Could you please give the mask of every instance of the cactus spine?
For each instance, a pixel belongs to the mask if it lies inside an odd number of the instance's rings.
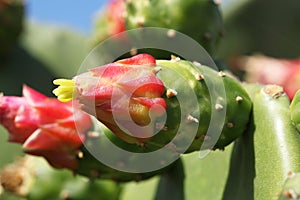
[[[280,194],[280,198],[277,200],[296,200],[300,198],[300,186],[299,188],[300,180],[300,174],[299,172],[297,173],[290,173],[287,178],[284,185],[282,190]]]

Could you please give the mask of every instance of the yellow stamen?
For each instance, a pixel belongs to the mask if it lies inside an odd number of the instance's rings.
[[[75,87],[75,82],[73,80],[65,79],[57,79],[53,81],[53,85],[54,84],[59,86],[57,88],[53,90],[53,92],[57,97],[59,101],[63,102],[67,102],[72,101],[73,98],[75,94],[74,93],[76,92]]]

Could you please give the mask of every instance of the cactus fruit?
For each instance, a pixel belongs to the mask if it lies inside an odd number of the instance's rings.
[[[243,136],[237,140],[232,154],[231,163],[231,167],[224,196],[224,200],[245,199],[251,199],[270,200],[277,199],[286,178],[290,172],[300,172],[300,155],[297,153],[300,149],[300,138],[291,121],[291,117],[289,107],[289,99],[285,94],[282,87],[275,85],[267,85],[265,86],[257,84],[247,84],[245,87],[252,98],[253,104],[253,120],[249,122],[249,127]]]
[[[300,131],[300,90],[298,90],[295,95],[291,103],[290,107],[291,115],[291,119],[295,126],[299,133]]]
[[[146,27],[160,27],[178,31],[183,33],[194,39],[204,47],[207,52],[214,53],[218,42],[222,34],[223,29],[222,24],[222,20],[218,5],[220,1],[206,0],[170,0],[166,1],[154,0],[126,0],[126,12],[125,17],[127,29]],[[173,36],[170,30],[170,39]]]
[[[86,177],[77,176],[75,177],[70,171],[62,170],[56,170],[52,168],[41,158],[30,156],[25,156],[6,166],[0,171],[1,182],[4,192],[11,194],[23,199],[24,198],[28,200],[39,200],[50,199],[63,200],[70,199],[74,200],[91,199],[103,199],[114,200],[118,199],[121,191],[121,187],[112,181],[104,180],[89,181]]]
[[[277,200],[296,200],[300,199],[300,174],[299,172],[297,173],[290,173],[287,178],[284,185],[280,195],[280,198]]]
[[[139,54],[139,55],[110,64],[92,69],[88,72],[79,75],[73,78],[75,88],[69,88],[71,95],[66,95],[67,84],[62,81],[60,86],[53,91],[59,99],[68,100],[73,92],[86,111],[94,115],[120,138],[137,151],[147,152],[156,150],[168,144],[172,146],[174,152],[183,153],[199,150],[204,140],[209,140],[211,136],[206,134],[210,123],[212,112],[225,114],[225,124],[221,126],[222,132],[216,144],[209,144],[204,148],[222,149],[242,134],[248,122],[251,109],[251,101],[246,92],[238,82],[222,72],[217,72],[205,66],[198,66],[190,62],[176,59],[171,61],[161,60],[155,61],[153,57],[147,54]],[[217,82],[224,84],[226,97],[218,94]],[[215,85],[211,94],[206,83],[209,79]],[[216,131],[220,122],[216,123],[212,122],[212,126]],[[126,122],[132,118],[135,124],[131,126]],[[211,102],[211,95],[217,96],[215,102]],[[118,124],[114,119],[120,119]],[[113,98],[113,92],[117,100]],[[184,99],[181,103],[179,98]],[[123,93],[119,92],[120,87]],[[149,114],[152,119],[149,121]],[[132,101],[135,105],[131,106]],[[158,128],[159,132],[155,134]]]
[[[23,25],[24,9],[24,4],[23,0],[0,0],[0,42],[1,46],[0,51],[0,58],[8,56],[9,54],[12,50],[14,45],[16,44],[18,36],[19,36],[22,30]]]
[[[122,32],[126,30],[125,20],[124,18],[125,4],[124,0],[109,0],[107,4],[103,13],[95,19],[95,28],[94,39],[93,44],[97,44],[110,37],[114,35]]]

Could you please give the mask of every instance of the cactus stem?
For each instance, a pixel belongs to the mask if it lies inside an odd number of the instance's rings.
[[[226,73],[222,71],[219,71],[218,74],[220,77],[225,77],[226,75]]]
[[[230,122],[228,122],[227,125],[228,128],[233,128],[234,127],[234,123]]]
[[[196,118],[190,115],[187,116],[187,121],[190,122],[199,123],[199,120]]]
[[[167,36],[170,38],[174,38],[176,35],[176,33],[174,29],[169,29],[167,33]]]
[[[167,98],[170,98],[176,96],[178,94],[176,90],[172,89],[168,89],[166,93]]]
[[[215,109],[219,111],[223,109],[223,106],[222,105],[217,103],[215,106]]]
[[[236,102],[242,102],[243,100],[244,99],[240,96],[237,96],[236,98]]]
[[[88,137],[91,138],[96,138],[100,136],[98,132],[94,131],[89,131],[87,134]]]
[[[172,55],[171,56],[171,61],[173,62],[177,62],[181,60],[180,57],[179,57]]]
[[[199,80],[200,81],[204,79],[204,77],[201,73],[197,73],[195,76],[196,80]]]

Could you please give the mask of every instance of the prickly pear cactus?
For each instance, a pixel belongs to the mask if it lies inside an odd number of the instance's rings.
[[[146,27],[161,27],[175,30],[183,33],[189,36],[198,42],[210,53],[214,53],[218,42],[221,36],[223,31],[221,15],[218,7],[219,1],[207,0],[171,0],[167,1],[153,0],[126,0],[126,12],[125,16],[127,29]],[[172,31],[170,31],[170,38],[172,38]]]
[[[205,145],[202,149],[222,149],[242,134],[248,122],[251,109],[251,102],[248,95],[239,82],[228,76],[223,72],[218,72],[206,66],[202,66],[198,63],[194,64],[188,61],[182,61],[177,58],[171,60],[159,60],[155,61],[153,57],[147,54],[140,54],[134,57],[118,61],[105,66],[92,69],[88,72],[77,76],[72,80],[58,80],[54,82],[60,86],[53,91],[60,100],[72,100],[71,91],[75,90],[75,96],[83,105],[84,110],[94,115],[118,136],[112,139],[115,143],[119,143],[123,148],[138,152],[149,152],[157,150],[167,145],[172,152],[183,153],[199,150],[205,140]],[[125,90],[138,86],[136,91],[130,102],[129,110],[130,116],[124,115],[128,105],[120,101],[115,105],[110,101],[112,88],[117,83],[116,76],[123,77],[127,73],[133,81],[127,81],[120,83]],[[145,129],[140,129],[136,126],[132,127],[126,126],[127,130],[132,131],[133,135],[129,135],[114,121],[119,115],[126,123],[131,117],[135,123],[139,123],[143,126],[148,125]],[[166,116],[153,118],[149,126],[149,114],[162,114],[166,106]],[[134,73],[128,73],[128,69],[144,71]],[[154,106],[152,110],[148,109],[148,105]],[[100,72],[104,70],[105,74],[101,77]],[[91,99],[96,101],[96,105],[92,103]],[[127,94],[121,93],[120,95],[126,97]],[[147,64],[151,63],[153,70]],[[152,76],[155,70],[156,76]],[[140,77],[134,77],[137,73]],[[90,112],[95,109],[96,113]],[[219,131],[220,135],[214,134]],[[100,87],[98,80],[101,80]],[[112,110],[116,108],[116,113]],[[134,96],[139,94],[143,96]],[[224,94],[222,94],[222,86]]]
[[[224,194],[224,200],[254,199],[265,200],[270,200],[277,199],[280,192],[289,173],[300,171],[300,157],[298,153],[300,149],[300,138],[291,121],[291,117],[289,107],[289,100],[280,86],[274,85],[254,85],[245,85],[252,98],[253,104],[253,114],[247,130],[236,142],[232,153],[230,172],[228,177],[227,184]]]
[[[0,3],[0,45],[1,43],[0,52],[0,59],[7,56],[11,52],[13,48],[16,44],[17,43],[17,39],[21,32],[23,27],[24,8],[24,4],[23,0],[1,0]]]
[[[297,130],[300,132],[300,89],[295,95],[292,101],[290,106],[291,114],[291,118]]]

